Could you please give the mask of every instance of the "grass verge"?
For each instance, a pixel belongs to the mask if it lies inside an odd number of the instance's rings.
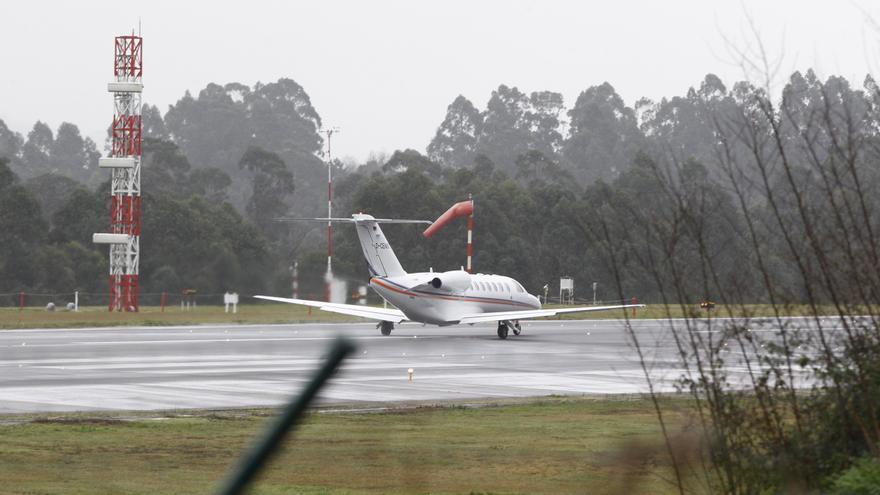
[[[547,398],[519,404],[485,404],[481,407],[423,407],[366,414],[350,412],[312,413],[287,444],[285,451],[274,459],[252,491],[258,494],[329,493],[672,493],[669,464],[663,452],[659,428],[649,401],[640,399],[629,401],[581,398]],[[58,417],[35,416],[7,417],[0,429],[0,477],[3,493],[77,494],[180,494],[212,492],[269,419],[270,411],[265,410],[204,412],[196,415],[138,415],[122,420],[110,414],[75,414]],[[682,411],[672,416],[673,425],[683,424]]]
[[[107,312],[106,307],[83,307],[77,312],[58,310],[53,312],[35,308],[0,308],[0,329],[47,328],[71,328],[121,326],[153,326],[215,324],[254,324],[364,322],[361,318],[326,312],[301,306],[278,303],[240,305],[237,314],[225,313],[222,306],[201,306],[195,309],[185,311],[177,307],[168,307],[164,312],[158,307],[141,307],[138,313]],[[718,307],[710,313],[695,306],[676,306],[667,308],[661,305],[650,305],[646,308],[627,312],[628,317],[637,319],[695,317],[706,316],[720,317],[735,316],[765,317],[774,315],[771,306],[755,304],[735,307]],[[623,317],[621,310],[590,313],[578,313],[559,316],[553,319],[614,319]],[[812,314],[808,306],[789,306],[783,312],[783,316],[802,316]],[[821,308],[831,315],[835,314],[832,308]]]

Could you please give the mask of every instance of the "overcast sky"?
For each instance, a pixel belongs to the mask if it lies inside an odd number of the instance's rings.
[[[742,70],[731,61],[722,34],[744,46],[747,13],[753,18],[768,49],[775,56],[783,53],[782,74],[814,66],[820,75],[841,74],[860,85],[865,75],[880,65],[880,32],[867,21],[866,13],[880,22],[880,6],[867,0],[683,1],[420,1],[222,2],[152,1],[132,2],[47,2],[30,0],[4,3],[0,40],[0,119],[25,136],[38,118],[55,129],[65,120],[76,124],[102,147],[104,133],[112,117],[112,99],[105,89],[112,76],[113,35],[129,33],[141,21],[144,44],[144,101],[159,106],[163,113],[188,90],[195,96],[208,83],[240,82],[249,85],[290,76],[304,87],[325,124],[342,128],[333,141],[334,155],[363,161],[370,152],[412,148],[423,152],[453,99],[461,93],[482,109],[499,83],[516,86],[524,92],[551,90],[562,92],[568,106],[588,87],[608,80],[630,106],[643,95],[653,99],[682,94],[710,71],[729,83],[742,77]]]

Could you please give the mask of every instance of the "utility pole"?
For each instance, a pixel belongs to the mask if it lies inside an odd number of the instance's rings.
[[[337,127],[331,127],[321,131],[326,135],[327,141],[327,156],[328,178],[328,203],[327,244],[328,248],[327,267],[325,278],[325,300],[330,303],[331,295],[332,269],[332,221],[330,220],[332,217],[332,153],[331,142],[332,136],[341,130]]]

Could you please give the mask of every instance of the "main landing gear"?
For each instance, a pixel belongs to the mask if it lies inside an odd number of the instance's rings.
[[[520,335],[522,330],[521,325],[519,321],[510,321],[506,320],[504,321],[499,321],[498,325],[497,334],[499,339],[503,340],[507,338],[510,330],[512,330],[515,335]]]
[[[387,321],[381,321],[377,326],[380,330],[382,335],[389,336],[394,327],[394,323]]]

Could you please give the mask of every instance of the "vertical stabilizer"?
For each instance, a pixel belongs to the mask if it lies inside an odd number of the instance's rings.
[[[376,219],[370,215],[362,214],[356,214],[352,216],[355,221],[358,237],[370,271],[371,276],[393,277],[406,274],[391,247]]]

